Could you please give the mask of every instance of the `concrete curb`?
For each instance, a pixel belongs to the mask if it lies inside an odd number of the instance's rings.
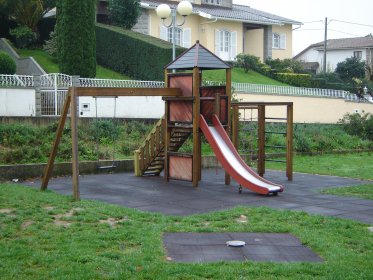
[[[40,164],[30,164],[8,165],[0,165],[0,181],[6,181],[14,179],[18,179],[22,180],[32,178],[37,178],[42,177],[46,164],[45,162]],[[81,174],[107,173],[109,170],[103,170],[101,171],[97,169],[98,163],[95,161],[81,161],[79,167]],[[63,162],[61,163],[55,163],[53,172],[51,176],[62,176],[71,175],[72,169],[72,162]],[[114,171],[117,172],[134,172],[134,163],[132,159],[126,160],[119,160],[115,161],[116,167]],[[209,168],[213,167],[220,166],[215,157],[216,156],[206,156],[202,158],[202,166],[205,168]],[[112,165],[112,161],[100,161],[99,165],[102,166],[108,165]]]

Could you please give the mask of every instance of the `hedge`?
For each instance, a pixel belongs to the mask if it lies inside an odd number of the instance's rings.
[[[95,30],[95,24],[96,0],[82,0],[78,1],[64,0],[60,0],[56,2],[57,4],[57,21],[56,25],[58,53],[58,60],[61,73],[72,75],[79,75],[87,78],[96,76],[96,53]]]
[[[279,73],[275,74],[276,81],[277,80],[287,84],[298,87],[312,87],[312,75],[308,74],[304,74],[286,73]]]
[[[98,64],[109,68],[115,71],[128,75],[135,79],[146,80],[164,80],[164,75],[163,68],[171,61],[172,55],[172,44],[159,39],[117,27],[100,24],[96,24],[96,56]],[[181,53],[184,49],[179,47],[175,50],[177,55]]]

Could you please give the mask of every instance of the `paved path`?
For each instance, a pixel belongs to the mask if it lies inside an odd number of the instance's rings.
[[[240,205],[249,206],[265,206],[280,209],[302,210],[309,213],[325,215],[352,219],[373,225],[373,201],[349,197],[342,197],[320,194],[318,190],[333,187],[357,185],[367,183],[357,179],[294,173],[293,181],[287,181],[284,172],[276,171],[267,171],[265,178],[277,183],[285,185],[285,191],[277,196],[262,196],[244,189],[242,194],[238,194],[238,185],[234,182],[229,186],[224,185],[224,171],[220,169],[205,169],[198,188],[193,188],[189,182],[177,181],[164,182],[163,177],[136,177],[131,173],[124,173],[80,176],[80,186],[81,198],[97,200],[145,211],[157,212],[170,215],[188,215],[202,213],[229,208]],[[71,194],[71,177],[52,179],[48,188],[62,194]],[[34,184],[39,185],[40,181]]]

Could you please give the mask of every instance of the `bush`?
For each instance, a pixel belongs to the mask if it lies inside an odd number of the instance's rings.
[[[350,57],[345,60],[345,61],[338,63],[336,68],[335,71],[340,76],[342,80],[349,82],[352,81],[353,78],[357,78],[362,79],[365,77],[365,62],[358,58],[354,57]]]
[[[367,113],[358,114],[360,113],[355,113],[353,114],[347,114],[339,121],[343,126],[344,130],[351,135],[359,136],[360,137],[368,140],[373,141],[373,114]]]
[[[100,65],[107,67],[113,70],[130,76],[136,79],[149,80],[164,80],[164,75],[163,68],[171,61],[172,53],[172,46],[170,43],[138,33],[120,28],[101,24],[97,24],[96,31],[97,60]],[[178,55],[185,49],[178,47],[176,51]]]
[[[15,62],[7,53],[0,51],[0,74],[7,74],[11,75],[15,74],[16,70],[16,64]]]
[[[109,14],[110,22],[114,25],[128,29],[130,29],[135,25],[140,14],[140,5],[138,0],[109,0]]]
[[[29,27],[25,26],[20,26],[10,30],[10,34],[15,38],[15,43],[16,47],[21,48],[21,49],[29,47],[35,43],[37,39],[37,37],[36,33],[32,31]]]
[[[50,34],[50,39],[45,41],[45,43],[43,46],[43,50],[45,51],[51,56],[56,58],[58,54],[57,51],[57,35],[56,31],[52,31]]]
[[[304,69],[300,62],[295,60],[289,59],[279,60],[281,59],[268,59],[267,58],[266,63],[268,65],[273,69],[280,73],[304,73]]]
[[[260,62],[260,58],[253,55],[242,54],[238,54],[236,58],[237,60],[236,65],[244,69],[246,73],[250,70],[252,70],[256,71],[261,67],[264,65]]]
[[[285,73],[278,73],[274,75],[275,79],[282,82],[293,86],[300,87],[311,87],[312,85],[312,76],[309,74],[303,74]]]

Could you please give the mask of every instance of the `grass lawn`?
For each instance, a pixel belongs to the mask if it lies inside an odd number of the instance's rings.
[[[284,86],[288,86],[288,85],[272,79],[253,71],[250,71],[246,74],[242,68],[233,68],[232,73],[232,81],[235,82],[248,83],[263,84]],[[40,49],[20,49],[19,52],[21,57],[28,57],[32,56],[40,65],[47,73],[59,73],[59,68],[56,59],[52,57],[42,50]],[[96,74],[96,78],[109,79],[131,79],[131,78],[122,74],[103,67],[97,64]],[[225,70],[213,70],[209,71],[203,71],[203,79],[211,81],[225,81]]]
[[[258,208],[239,207],[224,211],[186,217],[176,217],[147,213],[94,201],[73,202],[70,197],[59,195],[49,191],[43,193],[30,188],[12,184],[0,184],[0,271],[2,279],[264,279],[372,279],[373,237],[365,225],[353,221],[307,214],[302,212],[280,211],[262,207]],[[226,262],[203,264],[181,264],[168,262],[162,243],[163,232],[267,232],[290,233],[296,236],[324,259],[325,263],[284,263]],[[242,214],[249,218],[247,224],[236,221]]]
[[[328,154],[313,156],[306,156],[294,155],[294,171],[298,172],[327,175],[356,178],[373,180],[373,153],[354,153],[350,154]],[[285,166],[286,165],[272,162],[266,162],[266,168],[270,169],[285,170]]]
[[[256,72],[251,70],[247,73],[241,68],[233,68],[232,71],[232,82],[246,83],[263,84],[283,86],[288,86],[288,85],[275,80]],[[204,80],[213,81],[225,81],[225,70],[211,70],[207,71],[203,71],[203,78]]]
[[[343,196],[353,196],[366,199],[369,199],[373,200],[373,184],[368,184],[366,185],[356,186],[337,188],[323,190],[322,193]]]
[[[55,58],[52,57],[42,50],[38,49],[20,49],[19,52],[21,57],[27,57],[32,56],[40,65],[47,73],[59,73],[59,67]],[[96,78],[109,79],[121,79],[126,80],[131,78],[129,77],[104,67],[97,65],[96,70]]]
[[[373,180],[373,153],[356,153],[352,154],[329,154],[314,156],[294,156],[294,171],[297,172],[348,177],[370,180]],[[354,196],[367,199],[373,199],[373,183],[365,185],[330,189],[322,191],[324,193],[345,196]],[[271,169],[285,170],[284,164],[269,162],[266,164],[266,168]]]

